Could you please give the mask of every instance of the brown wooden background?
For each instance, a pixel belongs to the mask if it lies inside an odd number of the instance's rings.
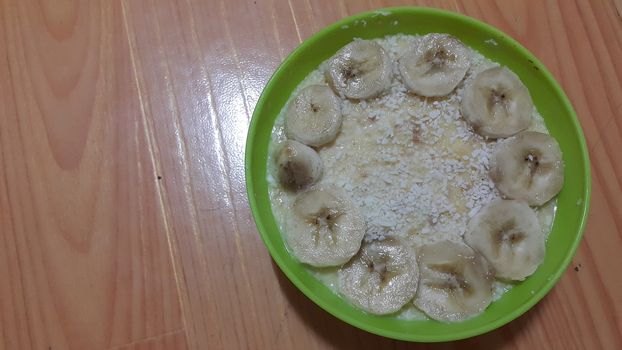
[[[416,348],[622,349],[622,1],[487,1],[255,0],[0,0],[0,349],[319,349],[342,348],[371,349]],[[525,45],[549,67],[566,91],[578,112],[589,144],[593,173],[593,201],[586,235],[571,266],[551,293],[526,315],[497,331],[463,342],[435,345],[418,345],[392,341],[362,332],[328,315],[299,293],[273,264],[256,231],[246,200],[243,169],[244,146],[249,118],[265,83],[282,59],[306,37],[339,18],[368,9],[405,4],[434,6],[468,14],[502,29]]]

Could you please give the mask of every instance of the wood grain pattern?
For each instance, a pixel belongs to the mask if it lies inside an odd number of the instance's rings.
[[[622,1],[510,1],[274,0],[119,0],[77,1],[0,0],[0,281],[0,349],[284,349],[397,348],[622,349],[622,254],[622,159],[618,153],[622,144]],[[347,15],[379,7],[415,4],[438,7],[467,14],[496,26],[518,40],[544,62],[565,89],[579,116],[590,148],[593,178],[592,208],[585,237],[567,273],[547,297],[524,316],[497,331],[465,341],[442,344],[409,344],[377,337],[354,328],[328,315],[301,294],[272,262],[255,229],[246,198],[243,168],[244,144],[251,113],[267,80],[286,55],[313,32]]]
[[[183,329],[179,296],[168,243],[166,222],[158,201],[157,179],[141,120],[141,106],[135,87],[127,40],[123,32],[120,2],[60,2],[16,1],[2,3],[0,86],[2,113],[0,120],[0,281],[1,328],[0,349],[100,349],[136,341],[163,333]]]

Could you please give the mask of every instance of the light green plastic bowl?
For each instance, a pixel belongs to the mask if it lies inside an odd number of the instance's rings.
[[[342,320],[358,328],[383,336],[401,340],[423,342],[449,341],[475,336],[500,327],[521,315],[542,299],[558,280],[570,262],[582,236],[588,211],[591,185],[588,153],[582,131],[572,106],[563,91],[543,64],[515,40],[493,27],[469,17],[431,8],[404,7],[388,8],[356,15],[341,20],[323,29],[304,42],[287,57],[269,81],[257,103],[249,129],[246,147],[246,181],[250,206],[261,237],[276,263],[296,287],[323,309]],[[552,231],[548,237],[545,261],[534,274],[503,295],[501,299],[492,303],[481,315],[460,323],[445,323],[429,320],[400,320],[390,316],[377,316],[366,313],[352,306],[312,276],[308,270],[288,253],[271,209],[266,178],[268,149],[273,125],[279,113],[298,84],[322,62],[355,38],[371,39],[399,33],[412,34],[424,34],[431,32],[450,33],[488,58],[508,67],[518,75],[528,88],[538,110],[544,118],[550,132],[560,144],[565,164],[565,184],[558,197],[558,208]]]

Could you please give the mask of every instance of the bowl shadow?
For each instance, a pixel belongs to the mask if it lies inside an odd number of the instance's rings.
[[[549,298],[545,297],[535,306],[520,317],[500,328],[476,337],[457,341],[437,343],[415,343],[390,339],[361,330],[338,319],[322,309],[309,299],[293,285],[276,264],[272,260],[272,266],[281,290],[299,317],[316,336],[322,338],[325,344],[330,344],[331,348],[338,349],[438,349],[473,348],[496,349],[505,347],[514,342],[517,337],[526,332],[528,324],[532,322],[544,308],[538,304],[547,303]]]

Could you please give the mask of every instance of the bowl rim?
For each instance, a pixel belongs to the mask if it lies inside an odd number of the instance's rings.
[[[254,110],[248,131],[245,149],[245,177],[250,208],[261,238],[272,258],[287,277],[301,292],[329,314],[355,327],[374,334],[398,340],[417,342],[440,342],[458,340],[476,336],[492,331],[505,325],[528,311],[546,295],[560,279],[573,258],[583,236],[590,207],[591,191],[591,172],[588,149],[583,131],[576,113],[564,91],[550,72],[533,54],[512,37],[493,26],[469,16],[454,12],[435,8],[411,6],[399,6],[397,7],[386,7],[359,13],[343,18],[321,29],[299,44],[279,65],[262,91]],[[252,150],[259,121],[259,114],[263,111],[268,91],[272,90],[277,82],[275,78],[284,70],[287,62],[308,46],[312,45],[327,34],[344,26],[366,18],[389,13],[404,13],[406,12],[415,13],[419,15],[438,15],[447,17],[452,20],[459,20],[508,41],[537,67],[545,80],[549,82],[569,113],[572,125],[577,134],[581,152],[580,156],[584,165],[582,174],[585,180],[585,189],[581,196],[585,203],[582,210],[577,235],[563,258],[561,266],[533,296],[511,312],[494,321],[478,327],[441,336],[435,335],[429,336],[423,335],[411,336],[389,330],[377,328],[355,318],[335,311],[326,303],[312,292],[296,275],[286,263],[275,257],[276,249],[268,238],[263,219],[259,213],[252,180],[252,165],[255,161],[252,157]]]

